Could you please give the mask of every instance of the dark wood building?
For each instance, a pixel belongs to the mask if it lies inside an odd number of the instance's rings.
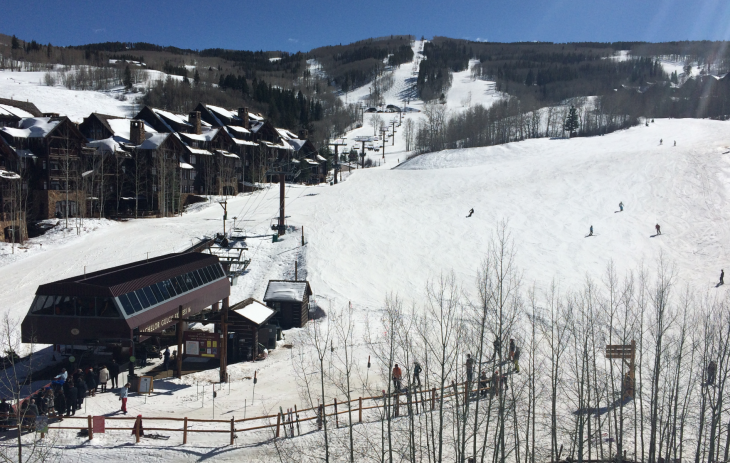
[[[284,330],[286,329],[305,326],[309,319],[309,297],[313,294],[308,281],[269,280],[265,295],[263,299],[267,306],[272,308],[277,312],[274,318]]]
[[[22,341],[27,343],[87,345],[119,344],[124,342],[128,346],[136,336],[140,342],[146,338],[145,334],[159,333],[175,324],[175,319],[182,305],[184,317],[190,317],[227,298],[230,293],[230,284],[216,256],[200,253],[172,254],[103,270],[38,286],[35,298],[21,326]]]
[[[13,127],[17,128],[21,119],[35,117],[42,117],[43,115],[33,103],[26,102],[10,99],[0,98],[0,127]]]
[[[228,331],[229,335],[228,346],[228,359],[229,363],[256,359],[261,351],[260,346],[269,349],[276,348],[276,325],[270,324],[277,311],[252,298],[250,298],[230,307],[228,315]],[[219,324],[221,319],[221,313],[211,313],[205,321],[216,323],[216,331],[221,332]]]

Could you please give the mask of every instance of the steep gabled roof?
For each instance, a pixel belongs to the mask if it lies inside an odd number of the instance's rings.
[[[305,295],[313,295],[311,288],[307,280],[299,281],[275,280],[270,280],[267,287],[265,295],[263,299],[266,302],[272,301],[277,302],[303,302]]]
[[[11,106],[22,110],[28,113],[33,117],[42,117],[43,113],[32,103],[28,102],[24,102],[17,100],[2,98],[0,98],[0,104],[5,105]]]

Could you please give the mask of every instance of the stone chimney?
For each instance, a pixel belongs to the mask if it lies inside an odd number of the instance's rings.
[[[193,126],[194,134],[200,135],[202,133],[201,124],[201,113],[198,111],[194,111],[189,113],[188,122]]]
[[[145,128],[144,121],[140,120],[130,120],[130,141],[133,145],[138,146],[142,144],[146,140],[145,133]]]
[[[248,109],[247,107],[243,107],[238,109],[238,117],[243,121],[242,124],[244,128],[248,129],[250,128],[249,123],[249,114]]]
[[[308,131],[307,129],[303,129],[299,131],[299,139],[304,140],[306,140],[308,137]]]

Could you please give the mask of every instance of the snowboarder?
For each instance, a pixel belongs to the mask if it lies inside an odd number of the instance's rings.
[[[707,367],[707,379],[706,384],[709,385],[714,385],[717,366],[716,362],[713,360],[714,361],[710,361]]]
[[[661,235],[661,229],[659,224],[656,224],[655,227],[656,231],[656,235]]]
[[[589,231],[589,235],[587,236],[593,236],[593,226],[591,225]]]
[[[720,285],[724,285],[724,269],[721,269],[720,279],[719,283]]]
[[[471,217],[473,215],[474,211],[473,207],[471,210],[470,208],[469,215],[468,213],[467,218]]]
[[[471,358],[470,354],[467,354],[467,359],[465,364],[466,366],[467,383],[469,384],[472,382],[473,378],[473,372],[474,360]]]
[[[420,374],[422,370],[422,368],[419,362],[414,362],[413,379],[413,384],[417,384],[417,388],[420,388],[421,386]]]
[[[515,342],[513,338],[510,338],[509,351],[510,360],[514,360],[515,346]]]
[[[621,202],[620,201],[619,206],[621,213],[623,210],[623,206],[624,208],[623,202]]]
[[[402,371],[398,365],[399,364],[395,364],[395,365],[392,372],[392,379],[396,392],[400,392],[401,389],[401,385]]]
[[[520,354],[520,348],[516,346],[515,351],[513,356],[514,366],[515,371],[518,375],[520,372],[519,362]]]
[[[122,403],[121,408],[121,410],[126,416],[127,412],[127,407],[126,409],[129,388],[131,387],[131,383],[126,383],[120,390],[119,395],[119,399]]]

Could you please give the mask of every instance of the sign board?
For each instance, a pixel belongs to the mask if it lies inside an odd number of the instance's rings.
[[[153,376],[140,376],[138,380],[138,387],[137,392],[141,394],[145,393],[150,394],[153,390]]]
[[[35,426],[36,432],[47,433],[48,433],[48,416],[36,416],[35,419]]]
[[[92,421],[92,425],[93,433],[97,434],[98,433],[105,433],[105,417],[103,416],[93,416]]]
[[[190,356],[214,358],[219,358],[221,345],[221,335],[216,333],[201,332],[191,331],[183,332],[183,337],[185,350],[184,354]]]

